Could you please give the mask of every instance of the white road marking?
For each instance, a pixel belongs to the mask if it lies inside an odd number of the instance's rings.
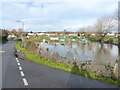
[[[20,63],[16,63],[19,65],[20,65]]]
[[[19,67],[20,73],[23,78],[23,79],[22,79],[25,86],[28,86],[28,83],[26,78],[24,78],[25,76],[25,75],[22,70],[22,66],[21,68],[20,63],[17,57],[16,59],[17,63]]]
[[[17,60],[17,63],[19,63],[19,60]]]
[[[21,72],[20,70],[21,76],[25,76],[22,70]]]
[[[27,78],[23,78],[24,85],[27,86],[28,84],[27,80],[25,79]]]
[[[16,58],[16,61],[19,62],[18,58]]]
[[[22,70],[22,67],[19,66],[19,70]]]

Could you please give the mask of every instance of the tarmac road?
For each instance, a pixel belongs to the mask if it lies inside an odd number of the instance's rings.
[[[14,46],[16,43],[16,41],[8,41],[7,43],[2,46],[2,51],[4,51],[6,52],[2,52],[2,88],[36,88],[118,88],[117,86],[109,84],[105,82],[100,81],[91,79],[89,78],[77,75],[61,70],[56,69],[46,66],[35,63],[25,60],[20,59],[15,57],[14,53]]]

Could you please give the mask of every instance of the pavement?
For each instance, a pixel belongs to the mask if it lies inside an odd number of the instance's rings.
[[[8,41],[6,44],[2,45],[2,50],[0,50],[4,52],[0,52],[1,55],[2,53],[2,88],[118,88],[117,86],[109,84],[105,82],[100,81],[78,75],[72,74],[72,73],[61,70],[46,66],[32,62],[27,60],[23,60],[15,57],[14,53],[13,53],[15,49],[14,48],[15,43],[16,45],[16,41]]]

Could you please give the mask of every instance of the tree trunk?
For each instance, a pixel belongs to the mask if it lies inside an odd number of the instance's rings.
[[[118,35],[118,55],[116,59],[116,61],[114,65],[113,72],[115,74],[117,70],[118,73],[118,77],[120,80],[120,70],[119,72],[120,65],[119,67],[120,61],[120,37]],[[118,68],[118,72],[117,69],[117,67]]]

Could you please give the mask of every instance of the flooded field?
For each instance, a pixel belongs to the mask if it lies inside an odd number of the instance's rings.
[[[79,61],[86,61],[91,60],[93,64],[94,63],[100,65],[105,65],[106,63],[110,63],[111,66],[113,66],[118,55],[118,46],[108,44],[104,44],[102,45],[99,43],[89,43],[85,44],[79,43],[74,43],[62,45],[59,43],[50,44],[46,43],[44,43],[41,45],[41,49],[46,52],[51,52],[50,53],[52,54],[56,52],[58,52],[59,55],[66,58],[67,59],[71,60],[75,59]],[[47,51],[46,48],[49,48],[49,50]]]

